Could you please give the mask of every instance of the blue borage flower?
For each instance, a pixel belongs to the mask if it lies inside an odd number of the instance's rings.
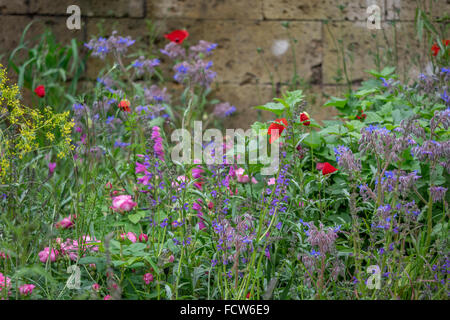
[[[119,148],[123,148],[131,145],[131,143],[119,142],[121,141],[115,141],[114,146],[116,148],[121,147]]]

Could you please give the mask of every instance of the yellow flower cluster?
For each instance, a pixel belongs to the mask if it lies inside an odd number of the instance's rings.
[[[51,107],[47,107],[42,111],[23,106],[20,101],[20,92],[17,85],[8,85],[8,80],[6,72],[0,63],[0,182],[6,182],[8,177],[7,173],[11,167],[12,161],[16,161],[23,158],[26,154],[39,149],[56,147],[58,151],[58,158],[64,158],[74,147],[72,144],[71,134],[74,124],[73,119],[69,119],[69,111],[58,114],[53,113]]]

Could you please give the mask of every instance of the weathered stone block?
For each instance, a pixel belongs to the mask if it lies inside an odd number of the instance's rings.
[[[273,82],[288,83],[294,74],[294,63],[292,46],[294,46],[297,72],[303,79],[309,79],[313,74],[313,66],[320,65],[322,48],[321,37],[321,26],[319,22],[290,22],[289,32],[294,41],[290,41],[288,31],[278,22],[226,21],[204,21],[204,40],[219,43],[212,57],[214,71],[218,72],[218,81],[237,84],[256,83],[256,78],[261,83],[271,83],[270,74],[273,74]],[[258,55],[258,48],[262,49]]]
[[[384,7],[384,1],[378,0],[323,0],[319,1],[303,0],[263,0],[263,11],[265,19],[284,19],[307,20],[353,20],[366,20],[369,15],[366,10],[369,6],[374,4],[380,6],[381,15],[381,19],[383,19]]]
[[[30,12],[33,13],[55,15],[66,15],[67,7],[71,5],[77,5],[80,7],[82,16],[98,17],[144,17],[144,0],[111,1],[109,0],[95,0],[97,1],[85,0],[74,1],[72,0],[60,0],[56,1],[52,0],[32,0],[30,3]]]
[[[19,45],[20,37],[26,25],[32,20],[28,17],[22,16],[18,16],[0,15],[0,25],[7,26],[9,27],[5,28],[0,28],[0,62],[5,68],[7,65],[8,59],[13,50]],[[12,78],[12,75],[9,76]]]
[[[7,0],[0,0],[0,14],[24,14],[28,13],[28,9],[27,2],[26,0],[13,0],[15,1]]]
[[[416,13],[417,3],[419,3],[415,0],[386,0],[387,19],[391,20],[396,19],[403,20],[403,21],[407,20],[414,21]],[[425,10],[426,12],[431,13],[432,18],[434,19],[442,17],[446,14],[448,15],[450,11],[450,0],[434,0],[432,1],[424,1],[420,2],[421,9]]]
[[[414,69],[413,65],[417,65],[417,63],[412,61],[420,56],[417,55],[421,52],[420,46],[415,37],[415,31],[413,22],[397,22],[395,26],[387,22],[382,22],[382,30],[369,30],[363,22],[334,22],[324,25],[323,84],[341,83],[342,84],[346,83],[342,53],[342,49],[345,54],[345,62],[348,76],[350,81],[360,81],[369,77],[365,71],[376,68],[375,58],[378,54],[381,62],[379,67],[390,66],[398,66],[398,69],[410,70]],[[429,48],[422,52],[421,60],[424,62],[430,55],[426,52]]]
[[[148,0],[146,13],[148,17],[153,18],[160,19],[164,17],[171,18],[215,19],[241,19],[245,20],[250,19],[257,20],[262,19],[262,0],[193,0],[186,1],[184,0]]]

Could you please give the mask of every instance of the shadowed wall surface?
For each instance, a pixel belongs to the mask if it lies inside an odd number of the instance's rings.
[[[416,0],[227,0],[100,0],[96,1],[80,0],[0,0],[0,47],[1,61],[4,65],[7,57],[17,45],[23,30],[30,21],[36,21],[29,30],[28,38],[39,35],[47,27],[51,28],[58,40],[67,43],[72,37],[86,43],[91,37],[117,30],[120,35],[133,37],[145,44],[149,42],[148,20],[152,22],[162,34],[177,29],[186,29],[190,32],[189,43],[194,44],[201,39],[217,43],[218,47],[212,57],[213,67],[218,76],[213,87],[215,97],[236,106],[238,112],[224,123],[227,127],[245,128],[258,119],[272,119],[271,115],[260,113],[250,107],[270,101],[274,93],[278,95],[288,89],[294,74],[294,65],[301,80],[300,87],[308,96],[308,112],[318,120],[331,118],[335,111],[320,106],[331,96],[339,96],[346,91],[342,52],[345,56],[348,79],[354,87],[368,77],[365,71],[375,67],[374,58],[378,47],[379,53],[390,52],[391,56],[383,56],[382,65],[397,64],[397,72],[404,79],[415,78],[424,67],[416,57],[430,55],[430,47],[417,43],[414,23]],[[82,25],[80,30],[68,30],[66,26],[67,6],[75,4],[81,8]],[[450,12],[450,0],[437,0],[426,6],[435,20]],[[375,4],[380,8],[381,20],[381,29],[368,29],[366,8]],[[102,62],[95,58],[89,58],[84,83],[95,80]],[[161,37],[154,43],[159,48],[163,47],[167,41]],[[289,22],[288,29],[282,26],[285,21]],[[168,87],[177,88],[175,83]]]

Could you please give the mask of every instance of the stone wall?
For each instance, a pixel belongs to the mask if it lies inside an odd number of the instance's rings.
[[[99,24],[107,32],[117,29],[121,35],[139,38],[144,44],[149,42],[148,20],[152,21],[161,34],[177,29],[186,28],[190,33],[189,42],[194,43],[201,39],[217,43],[218,47],[213,55],[214,69],[218,74],[217,82],[214,86],[216,96],[223,101],[228,101],[237,107],[239,113],[226,122],[228,126],[246,127],[260,116],[267,119],[270,115],[258,113],[250,107],[272,100],[272,81],[277,95],[286,90],[294,72],[294,63],[301,80],[301,87],[307,92],[310,112],[314,118],[323,119],[331,117],[334,112],[320,106],[332,95],[340,95],[345,89],[342,52],[345,53],[347,76],[355,87],[368,76],[364,71],[375,67],[373,56],[379,50],[383,65],[396,64],[402,77],[414,77],[420,72],[421,64],[416,61],[417,57],[427,57],[430,52],[429,47],[422,45],[415,40],[414,16],[417,3],[429,10],[435,20],[450,12],[450,0],[433,0],[431,9],[428,1],[404,0],[173,0],[0,0],[0,52],[8,55],[17,45],[22,31],[30,21],[37,20],[30,29],[30,37],[39,35],[45,27],[50,27],[60,41],[66,42],[74,37],[84,43],[99,32]],[[73,4],[79,5],[82,15],[82,30],[70,30],[66,29],[67,7]],[[373,4],[378,5],[381,11],[381,30],[372,30],[367,27],[367,7]],[[99,62],[94,57],[88,61],[87,81],[95,78]],[[161,48],[167,40],[158,39],[156,44]],[[290,25],[287,29],[281,25],[287,21]],[[5,55],[0,59],[5,63]]]

